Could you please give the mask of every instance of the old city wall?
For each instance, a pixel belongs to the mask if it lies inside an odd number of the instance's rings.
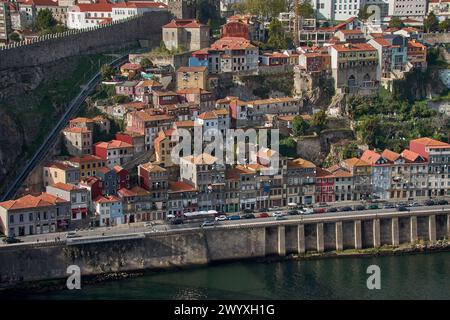
[[[41,41],[0,51],[0,71],[6,69],[27,67],[40,65],[61,59],[81,54],[99,52],[126,47],[139,40],[148,40],[150,47],[159,45],[161,38],[161,27],[170,20],[170,12],[151,12],[130,20],[91,30],[72,34],[62,37],[51,38]]]
[[[432,243],[450,237],[450,213],[446,212],[432,213],[425,212],[414,215],[396,213],[382,218],[368,214],[355,217],[330,217],[325,220],[319,219],[302,223],[298,221],[272,222],[268,224],[252,226],[238,225],[225,228],[198,230],[181,230],[175,233],[161,234],[147,234],[142,238],[90,243],[82,243],[74,245],[44,243],[27,245],[0,246],[0,287],[5,287],[24,281],[33,281],[67,277],[66,270],[69,265],[79,265],[82,275],[95,275],[105,273],[203,265],[218,261],[263,258],[267,256],[283,256],[291,254],[319,253],[349,249],[377,248],[381,246],[395,246],[422,241]]]

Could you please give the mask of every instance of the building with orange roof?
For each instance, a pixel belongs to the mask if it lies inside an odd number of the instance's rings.
[[[132,145],[128,143],[118,140],[113,140],[106,142],[99,142],[94,145],[94,154],[104,160],[107,167],[112,168],[116,165],[122,165],[129,161],[133,157],[133,153],[134,149]]]
[[[139,186],[149,191],[151,195],[152,205],[151,211],[153,211],[155,216],[159,219],[165,219],[167,212],[167,195],[169,176],[169,171],[155,163],[150,162],[141,164],[138,167],[138,172]]]
[[[193,212],[198,210],[198,191],[191,185],[181,181],[169,181],[168,196],[168,213],[177,217],[182,217],[185,212]]]
[[[397,73],[405,71],[407,62],[407,39],[400,35],[383,35],[382,37],[378,37],[370,40],[368,43],[372,45],[378,51],[379,67],[379,78],[390,78],[396,76],[391,73]]]
[[[428,161],[428,185],[427,196],[431,197],[436,196],[450,195],[450,144],[430,138],[418,138],[410,141],[409,148],[411,151],[420,155]]]
[[[9,237],[48,233],[67,230],[70,225],[70,202],[53,195],[45,193],[37,195],[26,195],[17,199],[0,202],[0,230],[4,235]]]
[[[180,48],[184,48],[189,51],[198,50],[209,46],[210,30],[208,26],[201,23],[195,19],[173,19],[172,21],[162,27],[162,38],[167,49],[171,50]]]
[[[167,130],[171,128],[175,120],[174,117],[161,110],[151,109],[144,109],[146,110],[134,111],[127,114],[127,125],[126,130],[132,132],[136,132],[145,135],[145,149],[148,151],[154,149],[154,140],[159,132],[159,131],[163,130]]]
[[[136,186],[130,189],[128,188],[122,188],[118,190],[118,197],[122,200],[124,216],[124,223],[131,223],[148,221],[155,220],[158,218],[156,214],[152,209],[153,204],[152,199],[151,193],[147,190],[139,186]]]
[[[92,155],[84,155],[82,156],[73,157],[69,158],[68,163],[78,168],[80,172],[80,177],[81,179],[86,177],[95,176],[99,168],[105,167],[106,163],[102,158]]]
[[[378,52],[372,45],[365,43],[347,43],[343,44],[336,44],[329,47],[329,52],[331,56],[331,67],[332,75],[335,81],[335,89],[337,93],[362,94],[371,94],[378,89],[380,81],[378,71],[379,65],[378,56]]]
[[[287,203],[308,204],[312,204],[315,200],[315,187],[316,165],[310,161],[300,158],[295,159],[291,159],[287,161],[287,167],[286,174],[284,178],[287,191]]]
[[[105,196],[100,196],[93,200],[94,213],[96,217],[96,222],[97,226],[103,227],[107,226],[115,226],[123,224],[124,222],[123,206],[122,201],[119,197],[112,195]]]
[[[91,155],[92,151],[93,132],[85,127],[67,127],[62,131],[64,142],[65,147],[69,155],[74,156]]]
[[[199,199],[199,210],[211,210],[224,211],[225,200],[225,165],[219,162],[217,158],[207,153],[203,153],[198,155],[188,155],[180,158],[180,180],[192,186],[198,190],[200,194]]]
[[[200,112],[208,111],[214,109],[215,101],[215,95],[213,92],[199,88],[189,88],[185,89],[180,89],[176,91],[180,98],[181,102],[197,104],[200,108]]]
[[[362,200],[367,199],[371,196],[373,192],[372,181],[372,169],[371,164],[356,157],[344,160],[341,163],[342,168],[350,172],[353,176],[353,200]]]
[[[69,29],[83,29],[115,21],[119,21],[134,16],[150,12],[161,11],[167,11],[167,5],[159,2],[135,2],[131,1],[126,3],[110,3],[106,1],[102,1],[94,3],[85,0],[73,5],[75,3],[70,3],[70,7],[67,12],[67,25]]]
[[[408,62],[409,62],[416,68],[423,71],[427,69],[427,47],[414,39],[409,41],[408,40],[407,51],[407,56]]]
[[[354,186],[353,181],[353,174],[347,170],[343,169],[338,165],[334,165],[326,169],[333,175],[334,181],[334,196],[336,202],[340,202],[351,201],[353,198],[353,190]]]
[[[334,187],[335,177],[332,172],[322,168],[316,168],[315,193],[315,202],[318,203],[322,202],[324,203],[335,202],[335,196]]]
[[[200,89],[207,89],[208,77],[208,68],[205,66],[197,66],[195,67],[192,66],[188,67],[181,67],[176,71],[177,87],[178,90],[183,89],[197,88]]]
[[[79,182],[80,178],[80,172],[78,168],[72,165],[69,162],[53,161],[46,163],[43,167],[43,181],[44,187],[53,184],[60,182],[61,183],[68,183],[75,184]]]
[[[373,150],[365,150],[360,158],[363,162],[364,161],[368,163],[372,166],[372,175],[373,193],[376,199],[388,199],[391,186],[391,161]]]
[[[72,184],[56,183],[57,184],[47,186],[46,189],[47,193],[70,202],[70,217],[72,221],[86,219],[88,216],[88,210],[90,201],[87,189]]]
[[[223,37],[201,52],[194,52],[189,62],[189,66],[208,66],[208,74],[221,74],[225,73],[238,74],[253,74],[258,71],[259,57],[259,50],[247,39],[239,37]]]
[[[155,139],[154,144],[156,160],[156,163],[165,168],[173,166],[172,158],[171,153],[173,149],[177,143],[177,141],[172,141],[172,135],[176,130],[172,128],[167,130],[161,130],[158,135]]]

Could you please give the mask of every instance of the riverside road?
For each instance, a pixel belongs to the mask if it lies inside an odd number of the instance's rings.
[[[102,241],[111,241],[115,240],[142,237],[148,234],[163,234],[180,232],[184,231],[209,230],[217,228],[256,227],[297,223],[317,222],[372,218],[374,217],[379,218],[395,216],[408,216],[412,214],[417,215],[431,213],[435,212],[437,214],[444,212],[450,213],[450,205],[443,206],[424,206],[412,207],[407,211],[398,212],[396,208],[388,209],[381,209],[341,212],[333,212],[316,214],[300,215],[285,215],[283,220],[278,220],[274,217],[263,218],[217,221],[215,226],[201,227],[201,222],[194,222],[175,225],[164,222],[156,223],[149,225],[142,222],[111,227],[100,227],[82,230],[77,231],[77,237],[71,238],[67,238],[67,232],[41,234],[18,237],[23,242],[14,244],[7,244],[1,243],[0,246],[18,246],[39,243],[51,243],[57,241],[72,244]],[[288,210],[279,210],[286,214]]]

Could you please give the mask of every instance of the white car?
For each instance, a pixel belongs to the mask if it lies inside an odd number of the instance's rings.
[[[311,208],[304,208],[300,210],[301,214],[313,214],[313,209]]]
[[[222,215],[215,217],[215,220],[218,221],[223,221],[227,220],[227,216],[225,215]]]
[[[80,235],[76,233],[78,232],[76,231],[70,231],[66,234],[66,238],[71,238],[80,237]]]
[[[275,212],[271,215],[274,217],[280,217],[286,215],[282,212],[278,211],[276,212]]]

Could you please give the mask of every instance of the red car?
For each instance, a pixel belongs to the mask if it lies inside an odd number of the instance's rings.
[[[324,208],[314,208],[313,211],[315,213],[325,213],[326,211],[326,209]]]
[[[267,213],[261,213],[256,217],[261,218],[268,218],[271,216]]]

